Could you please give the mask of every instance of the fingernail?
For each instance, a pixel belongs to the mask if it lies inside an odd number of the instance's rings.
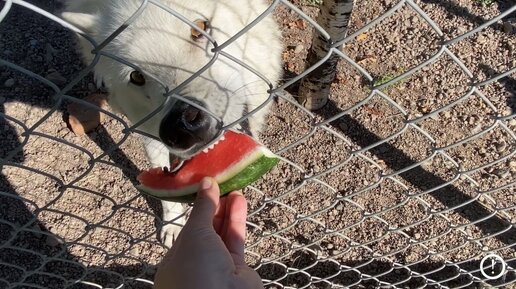
[[[211,188],[213,183],[211,179],[207,177],[205,177],[201,182],[201,190],[207,190]]]

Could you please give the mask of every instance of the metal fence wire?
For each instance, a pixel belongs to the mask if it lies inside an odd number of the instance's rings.
[[[270,88],[268,102],[276,103],[261,139],[281,157],[281,164],[263,179],[245,190],[250,206],[245,260],[260,273],[266,288],[513,288],[516,272],[516,200],[515,196],[516,154],[516,116],[514,112],[515,66],[515,36],[502,22],[516,11],[514,3],[490,19],[482,19],[450,36],[433,20],[436,11],[451,9],[453,1],[386,1],[388,8],[357,27],[328,53],[340,56],[339,73],[327,106],[313,113],[300,105],[286,92],[316,67],[292,67],[295,75]],[[151,5],[161,7],[190,25],[196,25],[156,0],[142,1],[141,8],[103,43],[95,43],[95,59],[88,67],[78,66],[70,39],[77,29],[53,14],[51,1],[4,0],[0,7],[0,82],[0,237],[0,288],[151,288],[156,266],[167,251],[155,235],[163,224],[159,204],[140,195],[134,188],[134,173],[148,165],[142,155],[138,127],[106,108],[101,109],[80,98],[94,91],[90,74],[100,57],[108,57],[134,67],[130,62],[102,50]],[[315,23],[316,8],[301,7],[298,2],[275,0],[255,21],[227,42],[214,47],[216,56],[241,66],[246,64],[225,52],[225,47],[276,10],[296,20],[285,24],[289,30],[322,31]],[[73,135],[62,120],[64,104],[76,102],[101,111],[104,117],[103,126],[87,137]],[[460,47],[482,41],[482,63],[487,63],[488,51],[502,34],[505,39],[502,55],[503,69],[482,64],[473,67],[468,59],[475,55],[461,52]],[[415,58],[405,66],[385,74],[374,70],[380,54],[389,52]],[[379,47],[367,42],[404,25],[422,28],[408,46],[386,36]],[[287,46],[283,58],[293,57],[304,48]],[[454,17],[471,17],[465,9]],[[382,50],[362,52],[367,46]],[[356,2],[356,11],[368,3]],[[501,257],[483,260],[490,253]],[[493,272],[482,273],[481,264]],[[402,14],[401,22],[389,22]],[[56,64],[52,71],[45,61]],[[26,54],[15,58],[19,50]],[[33,39],[33,34],[47,41]],[[200,71],[184,84],[199,76]]]

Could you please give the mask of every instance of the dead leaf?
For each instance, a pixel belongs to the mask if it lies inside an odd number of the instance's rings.
[[[104,115],[97,110],[75,102],[68,105],[67,110],[69,115],[68,118],[68,123],[71,129],[75,134],[80,135],[84,135],[90,132],[96,128],[102,123],[104,119]],[[101,108],[105,107],[107,105],[106,96],[102,94],[93,94],[83,99]]]
[[[357,36],[357,41],[364,41],[368,38],[368,34],[365,32]]]

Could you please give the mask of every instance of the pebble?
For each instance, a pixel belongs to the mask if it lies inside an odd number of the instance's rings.
[[[132,256],[137,257],[140,255],[140,250],[136,247],[132,247],[134,248],[131,248],[130,252]]]
[[[34,39],[31,39],[33,40],[29,40],[31,41],[29,42],[31,46],[36,46],[38,43],[38,41]]]
[[[56,52],[56,51],[48,42],[45,47],[45,60],[47,63],[52,61]]]
[[[334,245],[330,243],[327,244],[327,249],[333,249],[334,247]]]
[[[510,161],[509,163],[509,167],[514,170],[516,169],[516,161]]]
[[[499,169],[495,169],[493,172],[494,174],[500,178],[505,178],[509,176],[510,175],[510,171],[506,169],[501,169],[501,168]]]
[[[414,236],[415,239],[420,239],[421,238],[421,234],[419,233],[415,233]]]
[[[487,38],[483,35],[480,34],[477,38],[477,42],[480,44],[484,44],[487,40]]]
[[[305,47],[301,44],[300,44],[296,46],[294,52],[296,54],[298,54],[302,52],[304,48]]]
[[[504,142],[500,142],[496,144],[495,145],[496,151],[499,153],[503,153],[506,149],[507,148],[507,144]]]
[[[14,86],[15,84],[15,80],[11,78],[9,79],[7,79],[4,83],[4,87],[10,88]]]
[[[348,127],[346,123],[344,122],[339,122],[339,125],[338,123],[339,128],[343,131],[347,131],[348,129]]]
[[[504,32],[508,34],[512,33],[513,29],[513,27],[511,23],[509,22],[504,22],[503,24],[503,28]]]
[[[55,236],[51,235],[47,235],[46,239],[45,240],[45,244],[49,246],[54,248],[59,246],[59,245],[63,244],[62,240]]]

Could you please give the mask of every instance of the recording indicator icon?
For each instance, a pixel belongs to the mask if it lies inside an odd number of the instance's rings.
[[[497,279],[503,276],[506,272],[506,264],[504,260],[499,256],[495,254],[489,254],[482,259],[480,263],[480,271],[484,277],[488,279],[493,280]]]

